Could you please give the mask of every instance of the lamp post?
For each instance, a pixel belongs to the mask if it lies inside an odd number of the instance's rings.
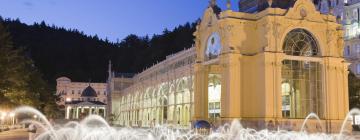
[[[3,125],[5,117],[3,116],[1,116],[0,119],[0,125]]]
[[[1,116],[0,117],[1,122],[0,123],[2,126],[5,122],[5,118],[7,114],[6,112],[0,112]]]

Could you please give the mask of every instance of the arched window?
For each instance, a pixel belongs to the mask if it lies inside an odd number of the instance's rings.
[[[208,85],[208,107],[209,117],[211,120],[215,120],[216,118],[220,117],[221,111],[221,75],[219,74],[209,74],[208,80],[209,78]]]
[[[283,48],[286,55],[299,56],[308,56],[306,57],[316,56],[320,53],[319,52],[316,41],[315,40],[309,32],[303,29],[296,29],[292,31],[286,36]]]
[[[206,61],[209,60],[217,58],[220,54],[222,46],[221,48],[221,41],[220,37],[218,33],[213,33],[208,39],[206,48],[205,53],[205,59]]]
[[[322,85],[322,65],[318,62],[322,60],[317,58],[309,59],[311,57],[316,57],[320,55],[319,47],[314,37],[307,31],[303,29],[295,29],[287,34],[283,46],[284,52],[287,56],[287,59],[283,60],[282,64],[282,82],[281,86],[282,92],[282,113],[284,118],[304,118],[311,113],[316,113],[320,118],[323,117],[323,113],[321,103],[323,98]]]

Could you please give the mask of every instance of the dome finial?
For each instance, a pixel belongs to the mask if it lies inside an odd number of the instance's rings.
[[[231,2],[232,1],[228,0],[227,1],[226,7],[227,5],[227,10],[231,10]]]
[[[210,3],[211,8],[212,7],[216,6],[216,0],[211,0]]]

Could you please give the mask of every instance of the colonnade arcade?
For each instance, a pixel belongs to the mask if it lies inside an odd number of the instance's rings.
[[[130,89],[133,91],[127,91],[127,95],[120,97],[119,106],[122,108],[119,108],[119,115],[117,119],[120,125],[130,126],[147,127],[151,127],[160,124],[170,124],[182,126],[190,126],[191,117],[193,105],[193,87],[192,76],[188,76],[165,82],[155,85],[149,86],[145,86],[141,87],[141,83],[135,86],[136,88]]]
[[[89,115],[97,115],[105,118],[106,112],[106,105],[97,105],[91,103],[89,104],[70,105],[67,105],[66,108],[66,114],[65,119],[82,119]]]

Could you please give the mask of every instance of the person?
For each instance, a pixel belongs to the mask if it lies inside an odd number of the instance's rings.
[[[55,122],[53,118],[50,118],[49,121],[50,125],[53,126],[55,125]]]
[[[274,126],[275,128],[273,120],[270,120],[268,123],[268,130],[274,130]]]

